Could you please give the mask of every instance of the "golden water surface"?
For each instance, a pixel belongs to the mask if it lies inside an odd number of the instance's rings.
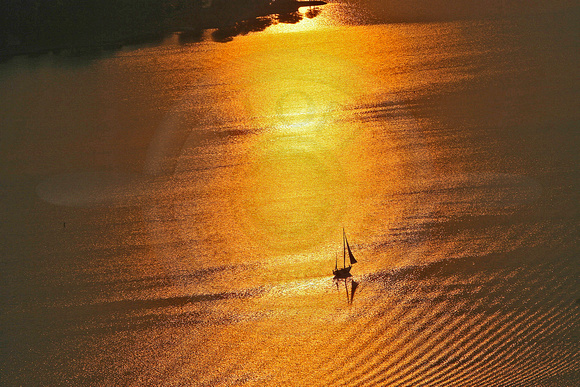
[[[334,26],[313,19],[220,43],[207,41],[179,46],[174,39],[157,46],[126,49],[95,59],[19,58],[2,65],[0,77],[7,90],[0,93],[6,137],[1,170],[6,187],[3,263],[11,296],[5,300],[6,346],[13,354],[4,361],[8,384],[258,386],[568,386],[578,376],[576,245],[577,206],[570,184],[575,157],[570,124],[577,115],[568,81],[573,63],[545,53],[568,52],[568,43],[538,36],[528,21],[475,21],[417,24]],[[359,286],[350,304],[343,284],[334,285],[331,274],[336,258],[341,267],[343,227],[358,262],[351,271]],[[545,75],[555,67],[558,75]]]

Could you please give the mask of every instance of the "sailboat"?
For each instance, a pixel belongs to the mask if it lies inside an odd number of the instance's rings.
[[[347,300],[352,303],[354,296],[355,291],[358,285],[358,283],[351,279],[352,275],[350,272],[353,264],[358,263],[354,256],[350,248],[345,232],[343,227],[343,268],[339,269],[338,266],[338,257],[336,257],[335,264],[335,269],[333,270],[334,280],[336,284],[338,290],[338,285],[339,281],[344,280],[345,285]],[[349,278],[351,283],[351,291],[349,296],[348,287],[348,282]],[[346,266],[347,253],[348,254],[349,266]]]
[[[338,269],[338,258],[336,258],[335,265],[335,269],[333,270],[334,280],[346,279],[353,276],[350,273],[353,264],[357,263],[357,262],[352,252],[348,243],[344,229],[343,230],[343,268]],[[349,262],[349,266],[346,266],[346,259],[347,253],[348,251]]]

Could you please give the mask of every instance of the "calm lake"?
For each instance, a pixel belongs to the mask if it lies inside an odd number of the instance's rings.
[[[575,18],[559,13],[495,19],[387,24],[340,4],[328,4],[317,17],[240,36],[223,44],[210,39],[184,44],[175,36],[157,44],[128,47],[91,56],[53,55],[15,58],[0,64],[0,141],[1,385],[52,386],[573,386],[580,380],[578,225],[578,32]],[[343,267],[343,228],[357,262],[350,271],[358,287],[350,303],[352,282],[334,284],[331,270]]]

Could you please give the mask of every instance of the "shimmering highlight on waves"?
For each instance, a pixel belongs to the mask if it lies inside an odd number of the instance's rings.
[[[437,280],[424,277],[421,272],[437,272],[441,271],[418,267],[410,270],[398,280],[391,280],[388,285],[392,287],[399,281],[404,282],[407,291],[398,293],[398,298],[374,308],[375,314],[369,311],[367,316],[359,316],[358,324],[350,326],[343,348],[339,344],[331,350],[348,352],[343,356],[348,360],[345,365],[334,369],[327,367],[317,376],[322,377],[328,371],[327,385],[377,386],[412,386],[518,385],[534,380],[549,380],[552,369],[558,369],[575,356],[570,343],[560,356],[561,344],[550,339],[573,329],[574,321],[578,316],[578,307],[563,295],[573,293],[575,286],[572,279],[549,289],[541,285],[565,267],[559,267],[547,275],[541,270],[534,270],[529,278],[521,278],[516,284],[504,280],[520,268],[507,268],[472,281],[460,285],[463,275],[459,276],[452,271],[455,265],[451,264],[443,277],[437,275]],[[499,293],[508,295],[501,304],[494,301]],[[553,356],[539,358],[535,355],[538,350]],[[352,350],[346,344],[351,340],[359,344]],[[481,269],[481,259],[474,271]],[[519,350],[511,350],[515,345]]]
[[[136,48],[67,67],[53,58],[28,58],[0,65],[2,123],[2,202],[2,283],[8,290],[2,304],[2,377],[6,385],[50,385],[333,386],[570,386],[577,380],[580,365],[577,338],[580,305],[577,292],[577,169],[575,88],[571,87],[578,61],[567,59],[574,38],[557,23],[540,29],[535,18],[528,23],[518,20],[359,26],[294,34],[248,34],[223,45],[210,41]],[[337,251],[340,263],[342,226],[358,262],[351,272],[359,286],[353,303],[347,301],[343,283],[337,289],[330,279]]]

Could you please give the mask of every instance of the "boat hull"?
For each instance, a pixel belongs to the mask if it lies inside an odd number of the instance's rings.
[[[350,272],[351,266],[340,269],[337,269],[333,270],[334,279],[345,279],[353,276],[351,275]]]

